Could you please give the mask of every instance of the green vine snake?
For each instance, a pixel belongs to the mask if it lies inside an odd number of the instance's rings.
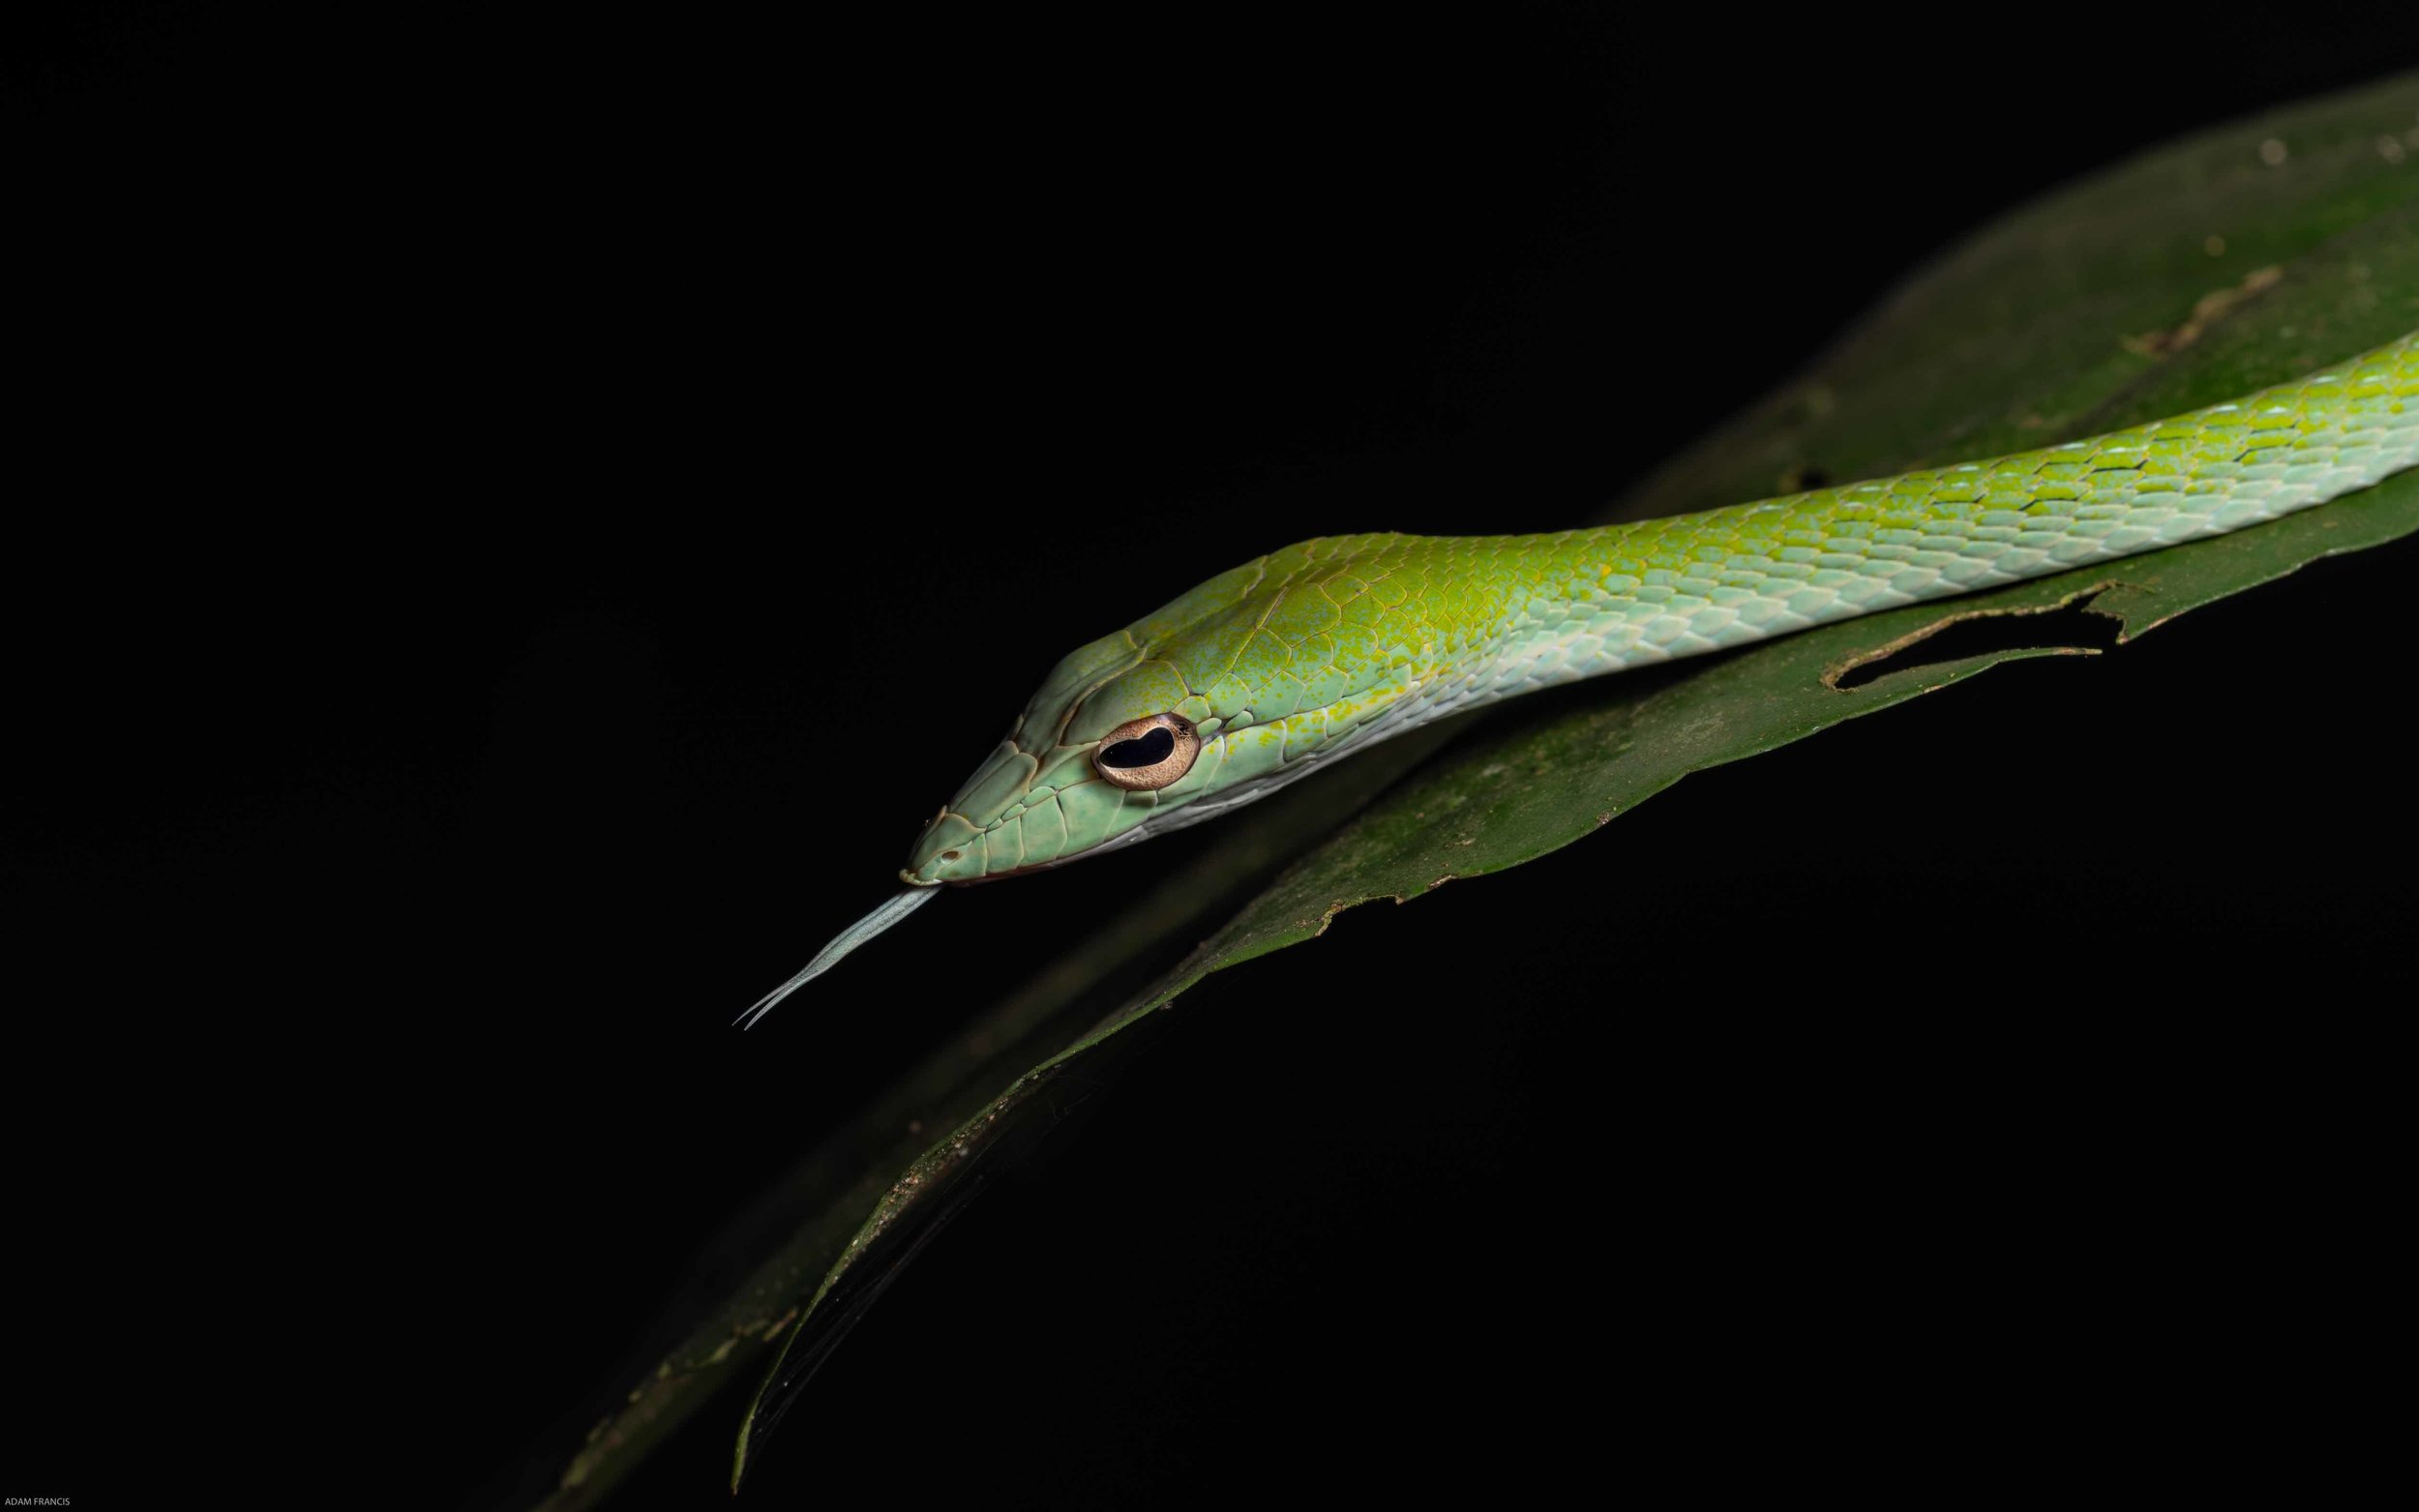
[[[2419,331],[2368,353],[2246,398],[2088,440],[1689,515],[1550,534],[1484,537],[1345,536],[1303,541],[1212,578],[1148,616],[1073,651],[1052,671],[1000,745],[923,830],[900,877],[908,884],[740,1018],[747,1024],[947,885],[989,881],[1109,852],[1241,807],[1350,753],[1447,715],[1571,680],[1730,647],[1856,615],[1981,589],[2257,524],[2369,486],[2419,462]]]

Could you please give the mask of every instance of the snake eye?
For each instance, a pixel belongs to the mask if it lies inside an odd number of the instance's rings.
[[[1095,771],[1106,783],[1130,790],[1154,790],[1172,786],[1185,775],[1198,756],[1201,742],[1192,722],[1172,713],[1132,721],[1106,733],[1094,757]]]

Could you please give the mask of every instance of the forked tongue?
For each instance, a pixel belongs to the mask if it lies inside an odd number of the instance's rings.
[[[911,887],[883,903],[831,940],[804,968],[763,997],[733,1023],[747,1029],[786,998],[869,940],[887,930],[943,889],[937,886]]]

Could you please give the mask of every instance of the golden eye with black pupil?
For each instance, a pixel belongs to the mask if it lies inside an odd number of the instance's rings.
[[[1123,724],[1103,736],[1094,756],[1094,771],[1112,786],[1130,790],[1157,790],[1177,783],[1189,771],[1202,747],[1198,732],[1191,721],[1171,713],[1151,716]]]

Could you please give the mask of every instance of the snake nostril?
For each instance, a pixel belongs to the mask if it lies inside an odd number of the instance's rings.
[[[941,859],[946,862],[954,862],[960,860],[963,855],[962,851],[953,849],[941,853]]]

